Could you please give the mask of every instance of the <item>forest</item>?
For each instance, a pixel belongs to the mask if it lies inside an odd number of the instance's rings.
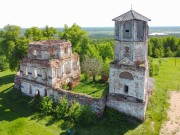
[[[95,76],[101,73],[108,74],[109,68],[109,62],[113,61],[114,47],[114,41],[111,35],[109,38],[107,35],[103,39],[101,36],[99,37],[90,36],[91,32],[89,28],[90,33],[83,29],[79,26],[77,24],[73,24],[72,26],[65,25],[63,29],[60,30],[56,28],[47,26],[44,28],[33,27],[25,29],[15,25],[8,25],[3,28],[0,32],[0,69],[1,71],[5,70],[9,68],[13,71],[18,71],[21,59],[27,55],[28,44],[33,41],[45,40],[54,39],[61,39],[70,40],[72,44],[73,52],[79,54],[82,65],[82,71],[86,73],[86,77],[91,76],[95,79]],[[172,57],[180,57],[180,38],[173,36],[165,36],[161,37],[150,37],[148,44],[148,53],[149,57],[155,58]],[[88,71],[87,67],[83,66],[83,65],[87,65],[90,60],[94,60],[94,63],[99,63],[94,65],[94,69],[89,69],[94,71],[98,67],[102,67],[90,75]],[[110,32],[111,30],[110,28],[104,29]],[[93,31],[96,33],[98,30]],[[101,31],[104,28],[100,28]],[[158,68],[158,65],[154,66]],[[149,60],[152,62],[152,59]]]

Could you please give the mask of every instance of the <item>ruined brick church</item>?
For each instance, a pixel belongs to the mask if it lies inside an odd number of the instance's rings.
[[[102,114],[106,105],[119,111],[124,113],[135,117],[141,120],[145,120],[145,115],[146,109],[152,89],[153,84],[153,80],[149,76],[149,65],[147,57],[148,47],[148,29],[149,31],[148,23],[149,19],[140,14],[133,10],[131,10],[113,19],[115,22],[114,49],[114,61],[110,63],[109,84],[109,95],[105,96],[100,99],[94,99],[88,95],[84,95],[75,93],[69,91],[63,90],[62,85],[65,84],[71,84],[72,87],[78,83],[80,79],[80,69],[79,56],[72,53],[71,43],[69,41],[61,40],[50,40],[34,42],[30,43],[28,47],[28,53],[27,57],[22,60],[20,64],[20,78],[16,77],[15,80],[15,87],[20,88],[22,92],[30,96],[40,95],[41,96],[53,96],[59,99],[65,95],[69,100],[77,100],[79,103],[89,105],[93,108],[91,109],[98,114]]]
[[[109,78],[110,76],[109,87],[109,94],[107,104],[107,106],[117,109],[119,111],[137,118],[143,120],[145,116],[146,108],[148,103],[151,86],[151,80],[149,77],[149,66],[147,57],[148,47],[148,21],[151,20],[147,18],[133,10],[131,10],[124,14],[113,19],[115,21],[114,50],[114,61],[110,65],[110,73]]]
[[[40,95],[41,96],[49,96],[53,95],[54,90],[58,88],[62,88],[62,85],[70,83],[72,86],[77,85],[75,84],[79,82],[80,76],[80,68],[79,57],[77,54],[73,54],[72,51],[71,44],[69,41],[59,40],[48,40],[44,41],[39,41],[30,43],[28,47],[28,53],[27,58],[23,58],[20,64],[21,89],[22,92],[30,96]]]

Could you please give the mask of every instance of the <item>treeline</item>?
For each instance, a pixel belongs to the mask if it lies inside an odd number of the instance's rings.
[[[170,57],[180,57],[180,39],[175,37],[169,36],[167,37],[163,37],[159,38],[155,37],[150,38],[148,44],[148,55],[155,58]]]

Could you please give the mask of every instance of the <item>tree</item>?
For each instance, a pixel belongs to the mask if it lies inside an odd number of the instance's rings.
[[[32,41],[38,41],[44,39],[43,30],[38,28],[39,27],[34,27],[26,29],[25,33],[24,34],[26,37]]]
[[[180,57],[180,44],[177,49],[176,57]]]
[[[167,48],[166,57],[173,57],[174,54],[173,53],[170,48],[170,47]]]
[[[114,56],[113,47],[111,44],[112,43],[107,43],[109,42],[101,44],[96,45],[98,48],[100,55],[104,61],[108,56],[109,59],[113,59]]]
[[[82,30],[81,27],[75,24],[74,24],[70,27],[69,28],[66,24],[64,29],[63,31],[59,33],[59,38],[62,39],[69,40],[72,44],[73,52],[75,52],[81,55],[85,54],[86,53],[86,49],[89,42],[89,39],[87,35],[86,31]]]
[[[109,65],[112,60],[107,57],[104,62],[103,67],[103,72],[107,75],[109,75]]]
[[[44,28],[42,32],[43,36],[44,37],[48,39],[54,39],[55,34],[57,34],[57,32],[58,32],[56,28],[50,27],[46,25],[45,30]]]
[[[29,43],[29,39],[28,41],[25,37],[24,38],[21,32],[21,28],[18,26],[12,25],[8,25],[4,27],[3,31],[1,31],[0,38],[1,39],[0,44],[0,49],[3,53],[6,58],[6,59],[9,64],[9,68],[12,70],[18,70],[19,66],[19,63],[22,58],[26,55],[28,43]]]
[[[0,71],[3,71],[8,69],[9,67],[5,56],[3,55],[1,55],[0,58]]]
[[[95,81],[96,75],[97,75],[101,73],[103,64],[102,61],[98,60],[98,59],[87,56],[86,56],[83,61],[82,64],[82,70],[84,73],[93,77],[93,80],[95,83],[96,79]]]

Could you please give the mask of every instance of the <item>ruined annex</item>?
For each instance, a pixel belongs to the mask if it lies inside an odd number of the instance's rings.
[[[124,113],[135,117],[139,119],[144,120],[146,109],[151,91],[151,85],[152,81],[149,77],[149,65],[147,57],[148,45],[148,23],[149,19],[138,13],[133,10],[131,10],[124,14],[113,19],[115,21],[114,50],[114,61],[110,65],[110,73],[109,78],[110,76],[109,87],[109,94],[107,102],[107,106],[114,108],[119,111]]]
[[[23,58],[20,64],[20,69],[21,87],[21,91],[26,94],[30,96],[40,95],[41,96],[49,96],[53,95],[53,91],[58,88],[62,88],[63,83],[64,84],[69,84],[71,88],[72,87],[76,85],[79,81],[80,77],[80,68],[79,57],[77,54],[73,54],[72,51],[71,44],[69,41],[61,40],[47,40],[43,41],[39,41],[30,43],[28,47],[28,54],[26,58]]]

